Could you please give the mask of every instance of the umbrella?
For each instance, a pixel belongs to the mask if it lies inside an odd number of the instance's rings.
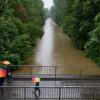
[[[32,77],[32,81],[33,83],[40,82],[40,78],[38,77]]]
[[[32,80],[33,83],[35,79],[35,78],[33,75]]]
[[[4,69],[0,68],[0,78],[5,77],[7,75],[7,71]]]
[[[11,63],[8,61],[3,61],[2,63],[6,65],[9,65]]]
[[[36,77],[34,81],[36,82],[40,82],[40,78],[38,77]]]

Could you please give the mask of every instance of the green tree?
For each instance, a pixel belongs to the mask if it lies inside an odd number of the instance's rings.
[[[36,44],[36,40],[41,37],[43,33],[42,28],[42,27],[44,23],[44,11],[43,4],[42,0],[0,0],[0,60],[2,60],[6,59],[10,60],[12,64],[22,64],[27,56],[31,55]]]
[[[87,55],[88,56],[94,60],[96,62],[97,62],[98,65],[100,65],[100,14],[99,12],[95,18],[95,24],[96,26],[93,31],[90,32],[90,38],[88,42],[87,42],[85,46],[85,50]]]
[[[85,50],[88,56],[100,63],[100,47],[100,43],[99,39],[100,39],[99,35],[100,31],[100,24],[99,26],[100,21],[99,17],[100,15],[98,14],[100,11],[100,0],[54,0],[54,6],[50,9],[51,16],[56,23],[63,27],[64,32],[68,34],[71,38],[76,47],[80,49],[84,50],[84,46],[85,46]],[[94,20],[95,17],[95,22]]]

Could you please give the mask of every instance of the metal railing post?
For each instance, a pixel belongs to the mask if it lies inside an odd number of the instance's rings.
[[[82,74],[81,71],[82,69],[80,67],[80,78]]]
[[[93,100],[95,100],[95,89],[93,89]]]
[[[56,65],[55,67],[55,87],[56,85]]]
[[[32,65],[30,68],[30,77],[32,75],[33,67]]]
[[[55,79],[56,77],[56,65],[55,67]]]
[[[59,100],[61,100],[61,87],[59,87]]]
[[[26,100],[26,87],[24,87],[24,100]]]

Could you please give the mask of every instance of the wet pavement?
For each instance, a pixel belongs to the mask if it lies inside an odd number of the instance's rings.
[[[78,80],[74,80],[68,79],[70,80],[57,81],[59,80],[53,81],[55,80],[51,81],[48,81],[44,80],[40,82],[40,86],[100,86],[100,80],[91,80],[93,79],[82,80],[76,79]],[[30,81],[28,80],[22,81],[24,80],[14,80],[11,84],[11,86],[34,86],[35,84],[34,85],[30,79]],[[5,86],[8,84],[5,82],[4,85]]]
[[[42,81],[40,82],[40,86],[41,96],[38,98],[35,97],[33,93],[34,88],[35,84],[32,83],[30,79],[30,82],[29,80],[25,81],[18,80],[14,80],[11,85],[14,87],[8,87],[4,88],[4,92],[5,92],[4,94],[0,96],[1,99],[0,100],[30,100],[34,99],[33,100],[37,99],[42,100],[59,100],[59,99],[59,95],[61,99],[60,100],[100,100],[100,87],[99,88],[100,84],[100,80],[74,80],[58,81]],[[99,98],[99,99],[92,99],[94,98]],[[93,86],[99,86],[97,87],[93,88],[95,87]],[[61,86],[65,86],[66,87],[61,87]],[[6,85],[7,85],[6,81],[5,84]],[[55,87],[56,86],[58,87]],[[85,86],[87,87],[84,87]]]

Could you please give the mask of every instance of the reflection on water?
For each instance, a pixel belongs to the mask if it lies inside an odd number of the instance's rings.
[[[52,23],[51,19],[48,19],[46,22],[45,26],[44,27],[44,34],[43,38],[39,41],[37,48],[35,59],[35,63],[37,64],[44,65],[48,66],[46,65],[51,65],[52,63],[52,56],[53,42],[53,36],[54,38],[53,34],[54,36],[53,25],[53,21]]]

